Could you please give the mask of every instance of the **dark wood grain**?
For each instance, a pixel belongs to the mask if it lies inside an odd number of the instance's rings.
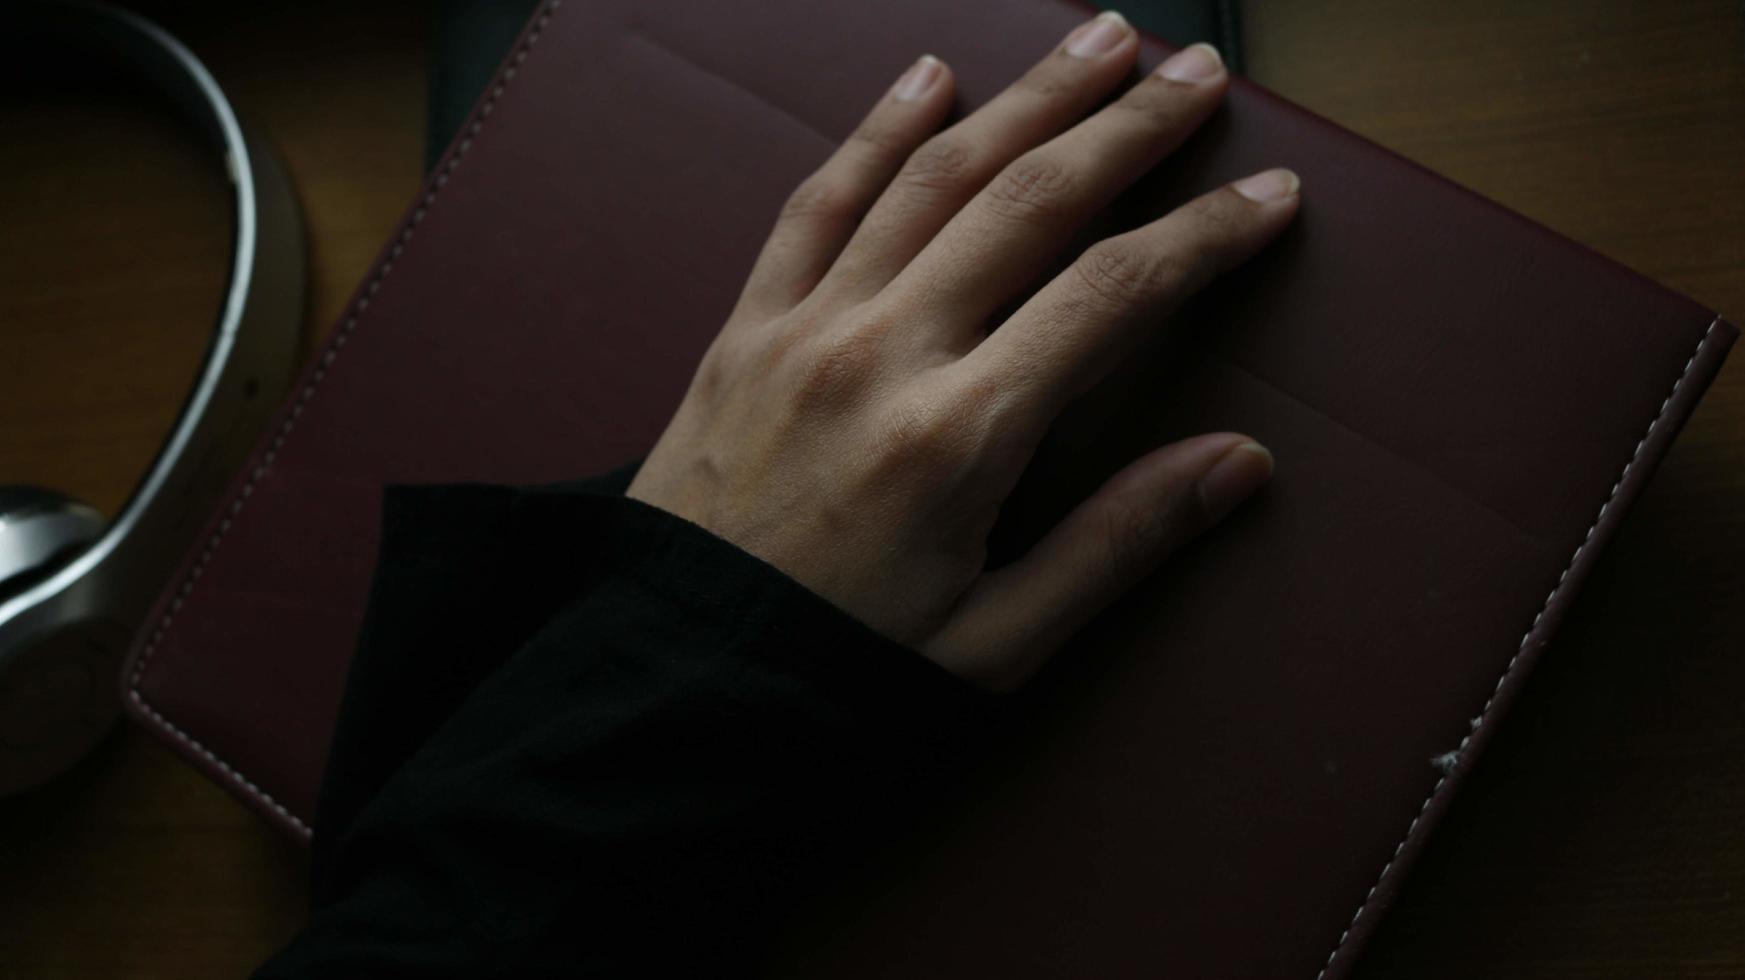
[[[1734,359],[1592,577],[1571,618],[1430,847],[1359,970],[1363,977],[1745,977],[1745,501],[1745,365]],[[1737,2],[1343,0],[1337,3],[1247,3],[1251,74],[1294,99],[1737,318],[1745,313],[1745,12]],[[227,217],[188,136],[143,100],[89,86],[0,95],[8,140],[0,141],[0,327],[13,353],[0,359],[0,478],[57,484],[112,510],[121,501],[177,406],[219,287]],[[234,976],[244,973],[297,927],[302,899],[302,854],[145,736],[123,729],[76,770],[32,795],[0,802],[0,977]],[[422,4],[141,4],[188,40],[285,156],[305,205],[312,263],[311,342],[328,326],[418,184],[425,86]]]

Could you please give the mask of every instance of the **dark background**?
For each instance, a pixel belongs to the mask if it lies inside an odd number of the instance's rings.
[[[1365,977],[1745,977],[1745,394],[1745,364],[1733,359],[1594,574],[1561,634],[1440,830],[1358,972]],[[1253,79],[1738,319],[1745,318],[1745,6],[1735,1],[1657,3],[1622,0],[1332,0],[1245,4],[1246,69]],[[155,450],[192,376],[223,285],[229,218],[220,175],[175,120],[138,94],[68,66],[0,85],[0,477],[61,487],[113,512]],[[29,796],[0,801],[0,978],[242,976],[299,924],[303,854],[142,733],[123,728],[76,770]],[[424,2],[230,4],[134,3],[178,34],[206,61],[242,111],[282,151],[303,200],[311,259],[310,349],[332,321],[419,184],[426,128],[428,6]]]

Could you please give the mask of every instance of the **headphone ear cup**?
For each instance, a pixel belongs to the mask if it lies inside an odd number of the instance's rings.
[[[0,485],[0,516],[15,511],[21,511],[39,509],[52,509],[69,505],[90,508],[62,492],[43,487],[28,485]]]
[[[0,797],[33,786],[66,768],[88,751],[111,725],[118,710],[115,677],[128,637],[126,630],[106,621],[76,620],[44,623],[23,639],[16,638],[0,648]],[[107,526],[100,512],[57,491],[28,486],[0,486],[0,601],[16,596],[54,574],[99,539]]]
[[[99,538],[107,525],[102,516],[93,508],[56,491],[38,487],[13,485],[0,487],[0,598],[20,591],[45,577]]]
[[[131,634],[119,624],[105,620],[80,620],[56,626],[18,649],[0,651],[0,798],[30,789],[65,770],[90,752],[112,727],[120,708],[117,677]]]

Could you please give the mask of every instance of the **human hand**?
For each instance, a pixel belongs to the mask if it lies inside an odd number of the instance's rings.
[[[1209,46],[1185,48],[1108,106],[1085,117],[1130,74],[1138,38],[1121,18],[1105,14],[1081,26],[1014,85],[965,119],[935,135],[952,102],[953,80],[945,64],[925,57],[907,71],[831,158],[790,196],[725,327],[706,353],[676,415],[627,490],[629,496],[688,519],[761,558],[870,626],[982,687],[1006,691],[1018,685],[1093,615],[1258,488],[1272,472],[1271,454],[1241,434],[1202,435],[1154,450],[1117,473],[1019,560],[985,572],[986,541],[998,512],[1051,422],[1066,404],[1100,379],[1171,310],[1215,275],[1247,259],[1285,228],[1298,208],[1297,178],[1287,170],[1269,170],[1208,193],[1155,222],[1095,244],[990,333],[988,320],[1040,274],[1083,224],[1176,147],[1217,107],[1229,77]]]

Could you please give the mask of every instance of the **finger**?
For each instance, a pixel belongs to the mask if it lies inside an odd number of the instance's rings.
[[[809,294],[838,256],[861,219],[913,151],[935,132],[948,113],[952,100],[953,80],[949,67],[929,54],[912,64],[836,151],[789,196],[751,273],[740,305],[768,314],[791,309]]]
[[[1136,33],[1119,15],[1108,11],[1074,29],[1052,53],[985,105],[916,150],[858,228],[823,285],[852,299],[866,299],[888,283],[989,179],[1014,158],[1076,122],[1119,85],[1134,63],[1138,48]]]
[[[1039,276],[1087,221],[1181,144],[1216,109],[1230,79],[1214,48],[1200,43],[1176,53],[1120,98],[1073,128],[1020,156],[995,176],[940,232],[893,283],[893,292],[964,326],[965,341],[980,335],[988,317]]]
[[[1229,433],[1196,437],[1155,450],[1118,473],[1072,512],[1018,561],[983,575],[964,596],[950,620],[926,645],[928,655],[958,674],[993,690],[1010,690],[1018,686],[1102,609],[1152,573],[1175,549],[1225,516],[1267,481],[1274,467],[1270,452],[1243,436]]]
[[[1285,229],[1298,208],[1300,183],[1292,171],[1275,168],[1209,192],[1149,225],[1098,243],[1024,304],[1010,319],[957,364],[970,385],[997,387],[1005,392],[1018,420],[1046,425],[1069,402],[1101,378],[1159,321],[1209,280],[1252,256]]]

